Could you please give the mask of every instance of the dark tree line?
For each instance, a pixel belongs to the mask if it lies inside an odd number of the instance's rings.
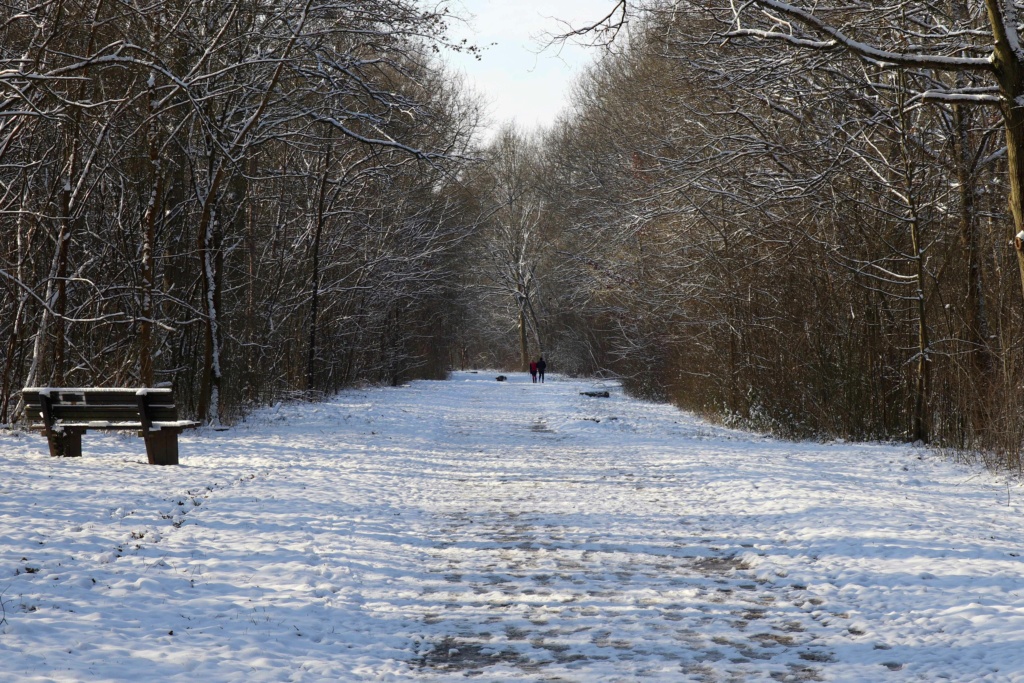
[[[96,0],[47,0],[0,7],[0,289],[0,424],[16,417],[18,390],[24,385],[175,385],[189,411],[209,422],[229,419],[249,406],[290,394],[317,395],[352,383],[444,374],[451,326],[443,302],[452,296],[453,248],[470,229],[452,187],[477,123],[476,111],[435,63],[434,53],[445,46],[447,10],[427,11],[411,0],[270,0],[208,3],[189,0],[149,3]]]
[[[606,20],[580,33],[612,46],[577,85],[573,105],[555,128],[536,138],[528,193],[538,210],[534,288],[543,294],[536,325],[555,368],[620,374],[632,390],[730,421],[789,435],[915,440],[996,454],[1001,462],[1017,468],[1024,427],[1020,400],[1024,371],[1021,283],[1016,250],[1014,151],[1007,132],[1014,106],[991,71],[991,14],[982,3],[868,5],[817,12],[765,0],[739,6],[678,3],[618,4]],[[515,349],[507,316],[505,326],[477,336],[479,347]]]

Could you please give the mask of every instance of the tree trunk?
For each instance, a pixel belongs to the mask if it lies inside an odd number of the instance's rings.
[[[1006,132],[1008,175],[1010,183],[1009,205],[1013,219],[1013,234],[1011,238],[1014,244],[1022,287],[1022,294],[1024,294],[1024,107],[1012,102],[1003,106],[1006,125]]]
[[[527,335],[527,324],[526,315],[522,301],[520,298],[518,313],[518,326],[521,364],[521,370],[526,372],[529,368],[528,342]]]
[[[915,286],[917,353],[911,432],[912,440],[928,443],[930,436],[929,423],[931,352],[927,316],[925,255],[922,241],[921,220],[916,193],[918,184],[917,166],[912,156],[912,146],[908,138],[908,132],[912,126],[908,118],[905,96],[907,92],[905,72],[901,71],[897,80],[899,89],[898,94],[900,128],[900,150],[903,161],[903,176],[909,223]]]
[[[914,215],[911,222],[911,240],[915,258],[917,325],[917,354],[914,409],[913,413],[912,438],[916,441],[928,443],[930,436],[928,413],[930,398],[930,343],[927,322],[927,308],[924,290],[926,276],[920,242],[920,226],[918,217]]]
[[[56,292],[53,304],[54,310],[54,342],[51,371],[52,382],[60,386],[65,385],[66,349],[66,318],[67,300],[68,254],[71,237],[71,177],[69,168],[69,174],[61,191],[61,224],[57,244],[57,264],[55,280]]]
[[[540,330],[540,323],[533,304],[533,298],[527,294],[525,296],[525,305],[529,315],[528,321],[533,332],[534,341],[537,348],[537,353],[540,357],[544,355],[544,347]]]
[[[198,420],[219,425],[220,409],[221,370],[219,317],[220,305],[220,274],[218,266],[218,219],[216,215],[216,198],[224,173],[224,167],[220,164],[211,174],[211,180],[203,204],[198,233],[198,253],[200,261],[204,319],[204,358],[198,406]]]
[[[995,42],[991,60],[1000,89],[1007,147],[1007,170],[1010,187],[1008,201],[1013,220],[1013,231],[1011,238],[1015,247],[1022,289],[1024,295],[1024,103],[1024,66],[1019,55],[1021,50],[1015,12],[1009,17],[1005,16],[1003,3],[998,0],[986,0],[986,6]]]
[[[159,119],[151,108],[157,97],[153,89],[155,75],[151,75],[148,97],[150,124],[148,132],[148,151],[151,173],[151,194],[143,220],[142,231],[141,278],[141,315],[139,331],[139,344],[140,352],[139,369],[140,381],[143,386],[150,387],[154,384],[155,376],[153,359],[154,351],[154,333],[156,313],[154,302],[155,261],[154,257],[155,249],[156,224],[161,212],[164,174],[159,156]]]
[[[960,198],[960,216],[961,242],[967,266],[966,311],[968,340],[975,368],[983,375],[987,375],[993,367],[992,353],[989,344],[989,332],[986,311],[984,289],[979,258],[977,211],[975,200],[976,179],[973,170],[968,123],[961,106],[953,106],[953,114],[957,151],[956,167]]]
[[[20,366],[16,362],[23,334],[25,312],[28,299],[28,294],[23,290],[18,293],[18,298],[11,333],[7,345],[2,378],[0,385],[0,424],[8,423],[10,408],[10,398],[14,393],[15,369]],[[23,219],[19,212],[17,223],[17,276],[19,281],[23,281],[23,270],[25,258],[25,254],[22,237],[22,227]]]
[[[2,378],[0,385],[0,425],[8,423],[8,416],[10,396],[14,393],[13,380],[14,363],[21,336],[21,330],[24,305],[24,297],[20,297],[16,310],[13,327],[7,345]]]
[[[315,365],[319,317],[320,265],[320,249],[324,220],[325,208],[329,171],[331,163],[331,146],[329,142],[325,154],[324,169],[322,174],[317,202],[311,260],[311,293],[306,388],[308,393],[315,389]]]

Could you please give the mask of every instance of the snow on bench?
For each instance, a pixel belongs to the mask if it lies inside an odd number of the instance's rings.
[[[179,464],[177,436],[185,429],[199,426],[197,421],[179,420],[172,390],[168,388],[28,387],[22,391],[29,428],[44,432],[48,439],[51,457],[81,457],[81,435],[87,430],[137,430],[145,442],[149,463],[161,465]]]

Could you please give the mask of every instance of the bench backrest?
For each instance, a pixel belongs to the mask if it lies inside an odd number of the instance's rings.
[[[137,423],[147,430],[150,422],[158,421],[165,422],[178,420],[178,415],[171,388],[51,388],[33,387],[22,390],[27,420],[32,424],[51,426],[58,420],[65,424],[86,424],[90,422],[105,421],[113,423]]]

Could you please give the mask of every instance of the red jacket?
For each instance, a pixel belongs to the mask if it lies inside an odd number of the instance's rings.
[[[538,366],[536,362],[531,362],[529,367],[530,369],[530,373],[535,375],[538,369]]]

